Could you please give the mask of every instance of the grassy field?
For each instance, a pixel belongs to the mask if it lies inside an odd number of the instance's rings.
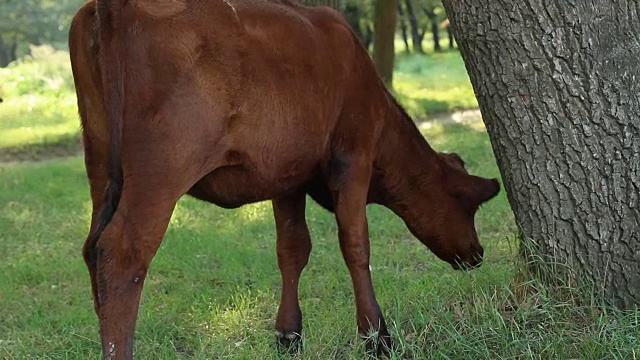
[[[476,225],[486,252],[485,266],[471,272],[455,272],[410,235],[400,220],[383,207],[368,207],[372,248],[372,275],[378,298],[399,348],[393,359],[636,359],[640,355],[639,312],[621,313],[590,303],[577,303],[570,288],[558,294],[524,275],[516,255],[517,242],[513,216],[503,192],[479,211]],[[88,227],[90,212],[89,193],[81,158],[77,155],[39,162],[16,162],[16,155],[36,151],[46,154],[77,141],[78,120],[62,54],[43,54],[42,59],[0,72],[10,85],[3,88],[5,101],[0,107],[0,148],[11,161],[0,164],[0,359],[98,359],[100,353],[97,319],[93,311],[89,280],[80,252]],[[163,245],[155,258],[145,284],[136,337],[136,352],[139,359],[289,359],[275,349],[273,327],[280,288],[275,249],[275,233],[270,202],[260,203],[233,210],[224,210],[186,197],[179,202]],[[351,283],[339,249],[334,217],[311,202],[306,213],[314,243],[312,258],[301,279],[300,294],[304,316],[305,348],[299,359],[362,359],[363,343],[357,339]],[[400,58],[394,86],[411,113],[423,119],[445,110],[474,108],[475,102],[459,56],[453,52],[435,56]],[[423,133],[437,151],[459,151],[473,174],[491,177],[499,176],[485,129],[480,119],[464,124],[430,124]],[[31,84],[32,74],[42,74],[40,84]]]
[[[373,205],[369,209],[372,243],[372,273],[379,300],[400,346],[397,359],[552,359],[634,359],[639,353],[638,313],[621,314],[586,305],[577,306],[571,299],[557,300],[543,287],[528,279],[518,279],[514,251],[516,242],[512,215],[503,194],[482,208],[478,216],[478,230],[487,251],[485,266],[472,272],[455,272],[438,260],[407,232],[400,220],[385,209]],[[275,349],[272,329],[279,293],[279,275],[276,264],[274,227],[269,203],[260,203],[229,211],[186,198],[180,202],[164,242],[152,266],[145,288],[138,325],[136,350],[142,359],[284,359]],[[97,320],[93,312],[88,277],[79,253],[89,219],[88,191],[81,160],[76,157],[52,161],[5,165],[0,172],[0,349],[0,359],[97,359],[99,353]],[[307,212],[314,243],[312,258],[301,280],[301,303],[304,311],[305,347],[301,359],[362,359],[362,342],[356,340],[352,292],[348,274],[339,252],[335,223],[332,216],[311,203]],[[459,151],[468,162],[472,172],[486,176],[498,175],[486,135],[481,124],[434,126],[424,133],[437,150]]]
[[[4,100],[0,107],[0,160],[8,158],[6,154],[10,154],[21,149],[51,147],[77,139],[79,132],[79,123],[71,74],[68,53],[54,50],[46,46],[34,48],[33,58],[26,59],[7,68],[0,68],[0,94]]]

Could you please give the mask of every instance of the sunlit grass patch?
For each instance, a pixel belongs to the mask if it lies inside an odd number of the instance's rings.
[[[3,102],[0,106],[0,150],[37,144],[48,143],[53,143],[71,136],[77,137],[79,130],[79,124],[73,83],[68,52],[56,51],[49,46],[32,47],[32,55],[13,64],[6,68],[0,68],[1,87]]]
[[[399,56],[396,61],[396,70],[394,77],[393,89],[398,99],[412,116],[419,120],[427,120],[440,113],[471,109],[476,109],[478,105],[468,76],[463,62],[458,52],[446,52],[424,55],[409,55]]]
[[[47,97],[33,97],[29,99],[18,98],[15,103],[7,101],[0,107],[0,148],[22,147],[30,145],[46,143],[55,143],[69,136],[78,136],[80,128],[75,101],[75,98],[69,96],[63,99],[58,99]]]

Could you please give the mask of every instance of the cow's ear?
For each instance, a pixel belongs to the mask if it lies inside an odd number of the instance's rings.
[[[483,203],[493,199],[500,191],[500,182],[496,179],[487,179],[477,176],[469,175],[468,184],[470,185],[464,189],[464,196],[475,206],[479,206]]]
[[[451,166],[458,166],[464,169],[465,167],[465,163],[463,159],[456,153],[447,153],[441,152],[440,154],[443,159]]]
[[[472,208],[476,208],[483,203],[489,201],[499,193],[500,189],[500,185],[497,179],[488,179],[472,175],[467,175],[461,179],[459,178],[453,182],[452,195],[458,197]]]
[[[479,205],[492,199],[499,193],[500,189],[500,182],[496,179],[488,179],[480,177],[472,176],[473,180],[476,184],[474,193],[470,195],[475,201],[477,205]]]

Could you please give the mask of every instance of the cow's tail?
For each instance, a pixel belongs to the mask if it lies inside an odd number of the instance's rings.
[[[122,43],[117,34],[125,33],[120,29],[123,25],[123,12],[128,0],[96,0],[98,22],[99,44],[99,53],[98,58],[101,70],[103,101],[105,114],[110,130],[108,149],[108,184],[105,191],[103,204],[98,223],[93,233],[93,238],[96,243],[107,224],[111,222],[120,201],[124,182],[121,157],[121,145],[125,95],[124,82],[126,71]]]

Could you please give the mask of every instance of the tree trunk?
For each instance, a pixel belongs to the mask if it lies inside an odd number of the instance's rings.
[[[0,67],[5,67],[17,59],[18,42],[15,35],[11,40],[0,39]]]
[[[420,33],[421,30],[417,20],[412,0],[405,0],[406,7],[411,29],[412,39],[414,51],[417,53],[422,54],[425,52],[422,46],[422,42],[424,35]]]
[[[398,4],[398,8],[399,20],[401,31],[402,38],[405,45],[406,52],[409,53],[411,52],[411,48],[408,41],[407,26],[406,24],[404,11],[401,4],[399,2]]]
[[[376,0],[375,7],[375,15],[374,42],[373,59],[380,75],[389,88],[392,86],[393,71],[395,54],[394,49],[394,42],[397,17],[397,0]]]
[[[504,182],[506,191],[523,239],[557,262],[569,264],[579,281],[592,281],[608,303],[628,309],[640,303],[640,91],[640,3],[636,0],[528,0],[516,2],[505,0],[445,0],[444,3],[474,87]]]
[[[429,19],[431,24],[431,29],[434,45],[434,52],[438,52],[442,50],[440,43],[439,29],[439,25],[437,21],[437,16],[436,11],[424,9],[425,13]]]
[[[442,50],[440,43],[439,27],[437,22],[435,21],[436,19],[434,18],[431,25],[433,38],[434,46],[434,51],[438,52]]]
[[[364,40],[365,47],[369,50],[373,41],[374,33],[374,32],[371,25],[369,24],[368,23],[365,27]]]
[[[447,30],[448,37],[449,43],[449,47],[450,49],[454,49],[455,47],[455,39],[454,35],[453,30],[450,25],[449,27],[448,25]]]
[[[17,40],[14,40],[13,43],[10,44],[9,51],[9,63],[10,63],[18,59],[18,44]]]
[[[6,49],[4,44],[0,42],[0,67],[5,67],[10,63],[8,54],[8,50]]]

